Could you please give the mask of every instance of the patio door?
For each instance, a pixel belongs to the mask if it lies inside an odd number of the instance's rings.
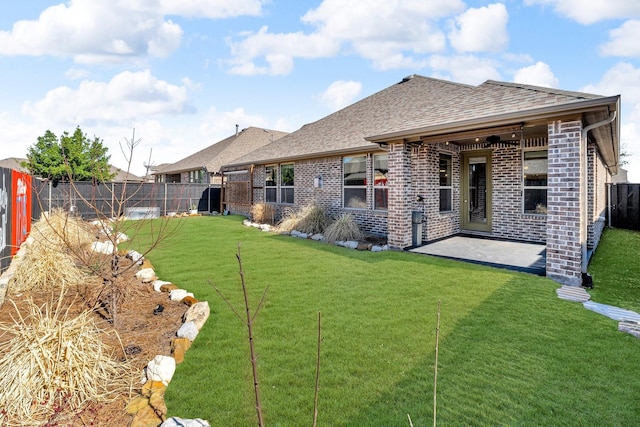
[[[476,231],[491,232],[492,206],[491,207],[492,192],[491,169],[491,151],[484,152],[462,153],[461,196],[461,226],[463,230],[471,230]]]

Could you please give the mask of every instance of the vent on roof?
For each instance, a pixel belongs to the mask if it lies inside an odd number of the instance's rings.
[[[404,83],[409,81],[415,77],[415,74],[414,74],[404,77],[400,83]]]

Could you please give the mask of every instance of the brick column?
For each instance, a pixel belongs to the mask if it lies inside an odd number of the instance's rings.
[[[388,231],[387,239],[390,246],[396,248],[404,248],[412,245],[411,201],[411,148],[402,142],[393,144],[389,144],[388,163],[389,161],[388,184],[389,189],[388,200]]]
[[[580,120],[572,121],[556,121],[548,123],[548,176],[546,276],[562,284],[577,286],[581,285],[581,229],[580,225],[581,205],[580,200],[581,176],[580,135],[582,128],[582,124]]]

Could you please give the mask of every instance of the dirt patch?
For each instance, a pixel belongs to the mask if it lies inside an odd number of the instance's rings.
[[[143,368],[157,355],[171,355],[170,343],[182,323],[182,317],[188,308],[185,304],[170,300],[167,293],[155,292],[151,284],[144,284],[134,275],[138,268],[134,267],[121,275],[119,283],[124,291],[118,309],[118,328],[95,311],[92,315],[101,333],[103,342],[112,349],[114,360],[127,361],[134,367],[130,390],[119,395],[114,402],[107,404],[92,402],[69,421],[57,422],[54,417],[47,426],[128,426],[133,417],[127,414],[125,408],[130,399],[138,394],[142,388],[141,377]],[[13,294],[9,286],[5,302],[0,308],[0,322],[12,324],[18,317],[16,310],[25,317],[29,312],[28,297],[40,307],[47,304],[54,307],[61,293],[57,290],[33,290],[20,294]],[[62,308],[70,316],[92,308],[88,305],[100,284],[95,279],[74,288],[65,291]],[[9,340],[13,337],[8,334],[0,337],[0,344]],[[158,310],[160,304],[164,309]]]

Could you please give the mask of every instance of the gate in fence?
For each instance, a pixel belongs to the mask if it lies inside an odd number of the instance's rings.
[[[611,225],[614,227],[635,230],[640,230],[640,184],[635,184],[622,183],[618,184],[612,184],[610,189],[611,201],[610,199],[611,213]]]

